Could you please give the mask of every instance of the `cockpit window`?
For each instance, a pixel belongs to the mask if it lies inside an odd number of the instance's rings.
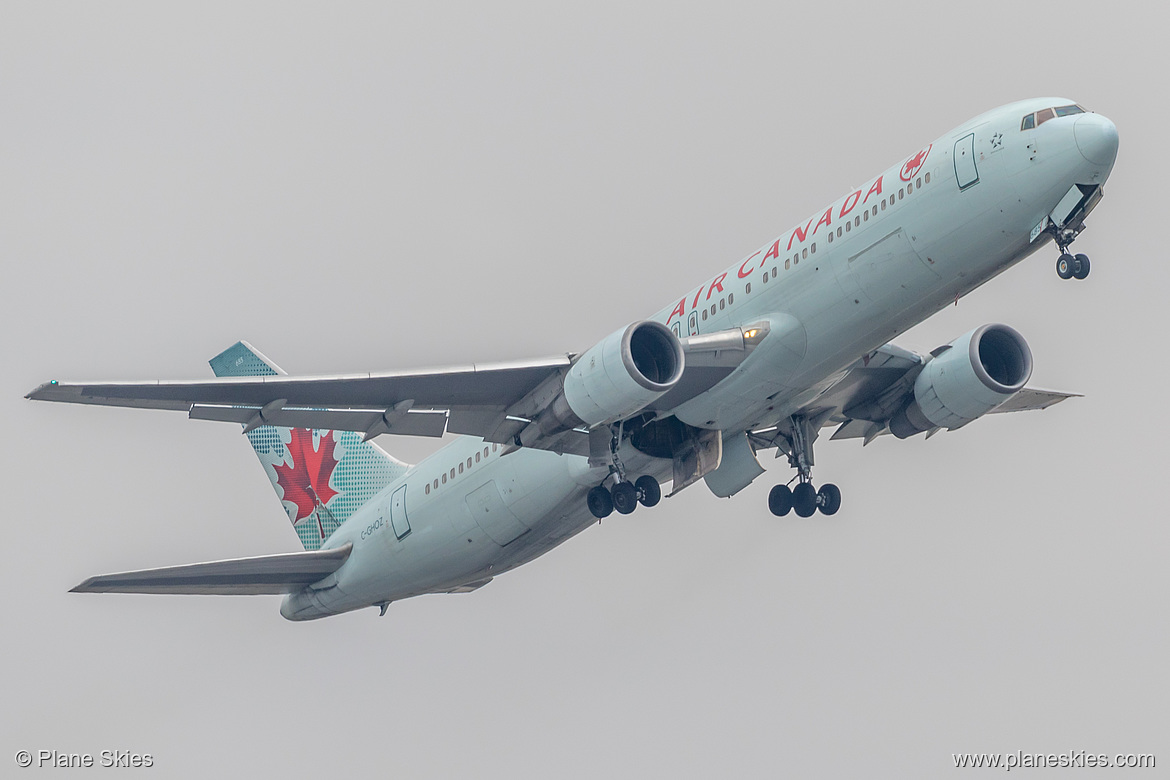
[[[1021,126],[1021,130],[1026,130],[1034,128],[1053,118],[1085,113],[1083,108],[1075,104],[1053,108],[1048,108],[1025,116],[1022,121]]]

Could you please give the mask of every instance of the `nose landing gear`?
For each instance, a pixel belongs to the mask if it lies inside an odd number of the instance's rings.
[[[1056,267],[1058,276],[1065,280],[1072,278],[1083,280],[1089,275],[1090,263],[1088,256],[1083,254],[1072,255],[1065,250],[1058,258]]]

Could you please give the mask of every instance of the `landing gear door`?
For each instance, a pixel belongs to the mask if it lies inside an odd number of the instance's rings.
[[[954,148],[954,165],[958,187],[962,191],[978,183],[979,176],[976,164],[974,144],[975,134],[971,133],[958,140]]]

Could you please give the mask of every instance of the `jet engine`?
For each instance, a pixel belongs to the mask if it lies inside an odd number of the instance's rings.
[[[584,353],[571,367],[564,381],[563,397],[574,415],[589,426],[611,422],[629,417],[667,392],[679,382],[684,368],[684,353],[678,338],[664,324],[642,320],[612,334]]]
[[[900,440],[934,428],[958,428],[980,417],[1006,401],[1025,386],[1032,372],[1032,355],[1027,343],[1016,330],[1001,324],[989,324],[976,329],[934,352],[935,357],[927,363],[915,381],[909,400],[889,422],[889,430]]]

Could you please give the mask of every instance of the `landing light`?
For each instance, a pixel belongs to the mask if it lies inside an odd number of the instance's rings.
[[[750,339],[755,337],[759,333],[758,329],[753,328],[743,333],[744,338]]]

